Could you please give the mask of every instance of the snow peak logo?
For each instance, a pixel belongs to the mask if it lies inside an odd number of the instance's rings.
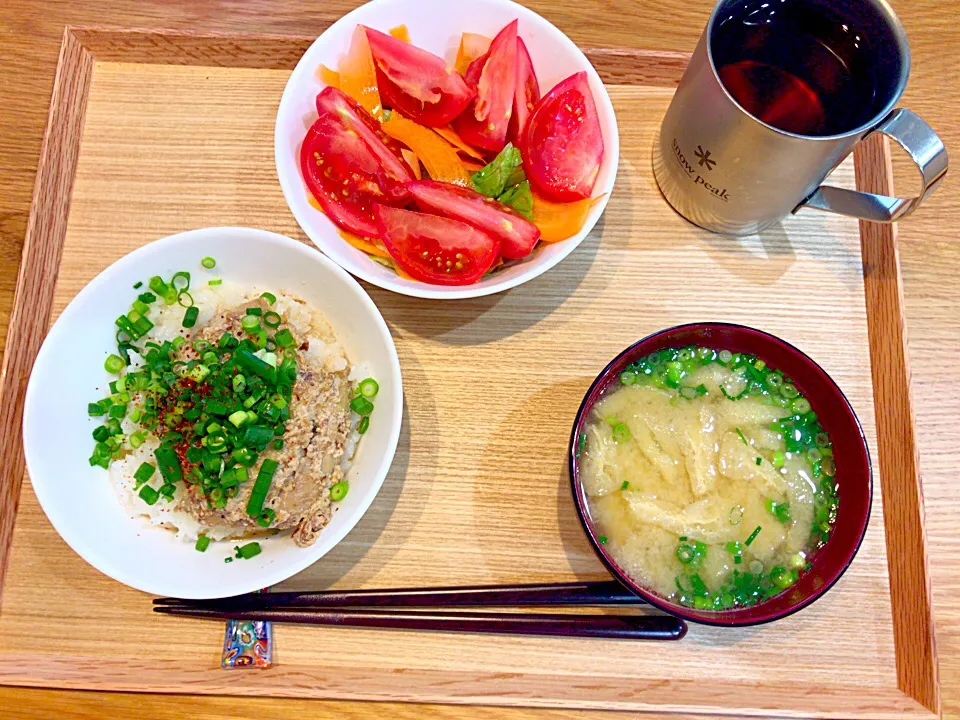
[[[720,188],[707,181],[706,177],[699,172],[702,167],[707,171],[712,171],[717,164],[717,160],[713,159],[709,150],[704,150],[699,144],[694,154],[696,159],[689,161],[683,154],[675,137],[672,142],[672,148],[676,159],[686,174],[694,181],[695,185],[699,185],[716,197],[728,203],[730,198],[725,188]]]

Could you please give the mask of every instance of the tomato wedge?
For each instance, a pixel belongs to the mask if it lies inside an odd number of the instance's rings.
[[[500,241],[500,252],[503,257],[513,259],[526,257],[531,253],[541,234],[536,226],[509,207],[467,188],[429,180],[420,180],[409,184],[408,189],[421,209],[437,213],[469,224],[485,232]]]
[[[517,77],[512,116],[510,122],[508,133],[509,140],[519,147],[529,117],[541,97],[539,86],[531,58],[522,39],[518,35],[517,40]]]
[[[597,179],[604,152],[603,138],[595,103],[590,90],[586,72],[580,72],[560,82],[539,102],[529,118],[520,147],[524,155],[524,168],[528,178],[537,190],[548,199],[560,202],[579,200],[590,197]]]
[[[326,116],[317,120],[308,131],[301,147],[300,160],[303,177],[309,191],[320,204],[325,214],[339,227],[354,234],[366,237],[377,237],[378,231],[373,214],[373,206],[379,200],[385,199],[376,178],[377,165],[376,158],[356,133],[349,133],[343,125]]]
[[[401,201],[407,198],[406,184],[414,179],[412,172],[403,160],[399,145],[391,138],[382,132],[381,125],[354,100],[337,88],[327,87],[318,94],[316,100],[317,111],[321,118],[328,116],[335,122],[341,122],[346,129],[356,134],[366,145],[379,164],[376,174],[381,189],[390,197]]]
[[[483,62],[475,61],[468,69],[467,83],[476,88],[477,98],[454,123],[454,128],[464,140],[470,144],[492,152],[499,152],[505,146],[513,108],[517,77],[517,33],[518,21],[514,20],[499,32],[492,42]],[[472,85],[479,62],[480,75]]]
[[[441,58],[406,42],[370,28],[365,28],[376,71],[377,82],[384,104],[404,114],[420,124],[432,127],[447,125],[466,108],[475,95],[460,75]]]
[[[498,242],[489,235],[465,223],[452,219],[377,204],[374,211],[383,242],[396,263],[414,278],[428,283],[444,285],[465,285],[475,282],[488,272],[498,255]]]

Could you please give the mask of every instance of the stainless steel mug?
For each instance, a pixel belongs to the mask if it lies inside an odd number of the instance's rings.
[[[902,25],[885,0],[733,0],[721,0],[715,7],[666,114],[654,150],[654,173],[665,198],[686,219],[711,231],[737,235],[754,233],[805,207],[881,222],[892,222],[914,211],[947,173],[948,157],[942,141],[920,117],[905,109],[894,109],[906,86],[910,68],[910,51]],[[833,134],[796,134],[758,119],[737,102],[722,82],[715,55],[717,36],[723,23],[750,6],[768,17],[786,2],[798,2],[853,17],[870,44],[876,86],[872,95],[876,111],[853,127],[839,129]],[[909,198],[880,196],[820,184],[862,139],[875,132],[883,133],[904,147],[921,171],[923,186],[920,196]],[[858,102],[853,96],[839,101]]]

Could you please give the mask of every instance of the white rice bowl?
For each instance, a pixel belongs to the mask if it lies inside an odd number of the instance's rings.
[[[316,250],[291,239],[261,230],[227,227],[189,231],[142,246],[112,264],[80,291],[54,323],[36,359],[26,394],[23,433],[29,479],[38,500],[55,529],[72,549],[102,572],[123,583],[152,594],[190,598],[212,598],[243,594],[276,584],[313,564],[343,539],[373,502],[389,469],[399,439],[403,402],[399,363],[390,332],[374,304],[355,280]],[[173,504],[161,501],[151,508],[130,493],[129,478],[153,447],[142,446],[111,473],[87,463],[94,445],[91,433],[104,419],[88,416],[87,405],[104,397],[109,376],[103,371],[105,358],[116,351],[114,322],[138,294],[130,286],[158,274],[166,278],[183,269],[192,273],[191,294],[202,311],[196,328],[205,323],[219,305],[237,305],[244,297],[268,290],[301,298],[324,319],[330,332],[313,331],[310,353],[326,363],[350,365],[350,380],[374,377],[380,385],[369,427],[360,443],[355,432],[346,444],[348,492],[313,544],[299,548],[287,532],[259,539],[263,551],[253,558],[227,563],[223,561],[233,555],[232,542],[212,543],[205,552],[197,552],[192,541],[201,528],[190,517],[171,517]],[[154,338],[171,338],[179,333],[184,311],[177,305],[161,317],[159,302],[151,313]],[[293,308],[283,309],[292,323],[310,323]],[[200,260],[207,255],[217,260],[215,269],[201,270]],[[223,278],[223,285],[207,289],[209,278]],[[51,450],[51,438],[56,438],[56,451]]]

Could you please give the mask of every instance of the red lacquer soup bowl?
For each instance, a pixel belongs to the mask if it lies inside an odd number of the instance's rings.
[[[813,360],[796,348],[775,336],[749,327],[718,323],[700,323],[680,326],[658,332],[632,345],[615,358],[596,378],[580,406],[571,436],[569,457],[572,491],[580,520],[598,556],[623,585],[654,606],[690,621],[719,626],[742,626],[760,624],[782,618],[811,604],[831,588],[850,565],[860,546],[868,524],[872,500],[872,470],[867,446],[861,426],[851,406],[838,386]],[[619,377],[628,365],[658,350],[691,345],[755,355],[772,368],[783,372],[809,401],[833,444],[839,502],[836,521],[828,541],[809,558],[812,568],[800,574],[799,580],[785,591],[754,606],[720,610],[700,610],[679,604],[651,591],[627,575],[601,542],[591,519],[586,494],[579,476],[578,447],[592,408],[607,391],[619,387]]]

